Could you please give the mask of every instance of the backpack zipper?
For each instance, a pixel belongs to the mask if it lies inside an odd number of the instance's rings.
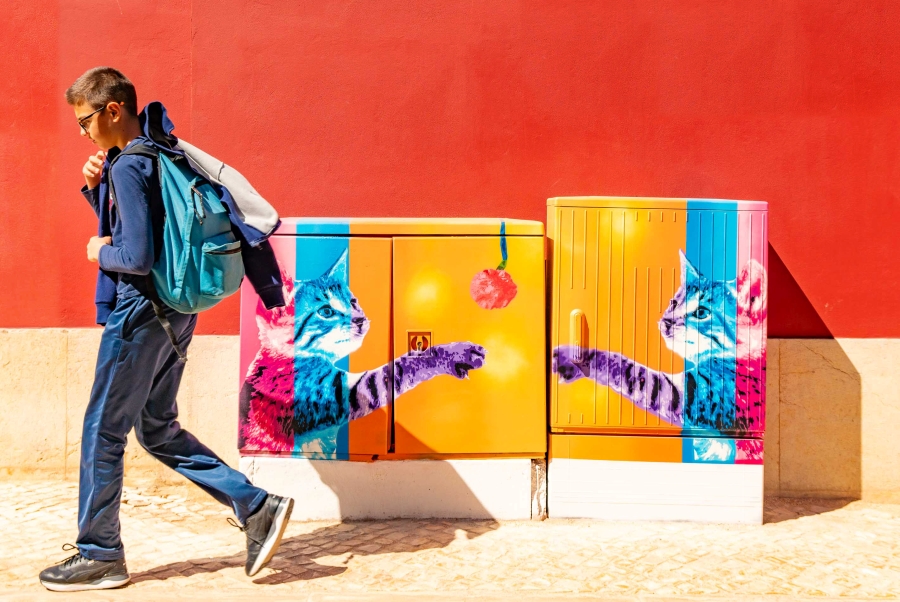
[[[192,207],[200,225],[203,225],[203,220],[206,216],[204,207],[203,206],[203,196],[201,192],[192,184],[190,188],[192,192],[191,197]],[[200,200],[200,212],[198,212],[197,203],[194,197],[194,193],[198,196]]]
[[[233,254],[242,252],[239,246],[238,248],[220,251],[208,251],[207,254],[210,255],[226,255]]]

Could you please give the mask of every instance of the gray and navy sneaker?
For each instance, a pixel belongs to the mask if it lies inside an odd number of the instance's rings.
[[[40,573],[40,581],[43,586],[52,591],[69,592],[117,588],[126,584],[131,580],[124,559],[108,561],[91,560],[83,556],[79,552],[57,565],[48,568]],[[68,551],[77,548],[71,544],[64,544],[63,550]]]
[[[241,530],[245,532],[247,540],[247,557],[245,567],[245,571],[248,576],[254,576],[271,560],[278,548],[292,511],[294,503],[292,499],[269,494],[260,508],[248,518],[245,525]]]

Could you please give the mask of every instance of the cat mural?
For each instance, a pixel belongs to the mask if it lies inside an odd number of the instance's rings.
[[[468,341],[435,345],[424,351],[407,353],[387,364],[361,373],[351,373],[338,367],[338,362],[360,348],[371,323],[348,285],[348,255],[345,250],[334,265],[317,279],[296,281],[282,269],[286,307],[267,311],[260,302],[257,307],[256,320],[259,331],[260,348],[249,368],[240,393],[239,448],[252,452],[302,452],[312,457],[335,457],[339,430],[347,424],[391,403],[396,397],[433,378],[446,375],[465,380],[469,371],[484,366],[486,350]]]
[[[762,265],[751,259],[744,267],[736,280],[724,281],[709,280],[701,274],[680,251],[681,285],[658,322],[659,329],[668,348],[685,359],[684,373],[670,374],[649,368],[619,353],[597,349],[577,350],[571,346],[560,346],[553,351],[552,368],[562,383],[570,383],[586,377],[617,392],[637,406],[690,433],[702,435],[694,440],[694,460],[732,462],[736,455],[750,461],[761,460],[761,441],[715,438],[722,433],[739,436],[761,431],[764,423],[764,379],[766,363],[765,332],[766,304],[766,274]]]

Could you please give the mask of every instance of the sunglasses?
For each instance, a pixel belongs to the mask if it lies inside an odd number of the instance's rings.
[[[104,106],[83,117],[78,119],[78,124],[85,133],[89,133],[87,129],[91,118],[98,113],[102,112],[107,106]]]

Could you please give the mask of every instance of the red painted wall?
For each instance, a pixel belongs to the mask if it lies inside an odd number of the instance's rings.
[[[899,337],[900,254],[894,233],[900,220],[900,40],[892,23],[900,22],[900,3],[881,2],[607,1],[457,3],[448,1],[347,3],[328,0],[309,3],[180,0],[95,2],[34,0],[7,8],[0,29],[5,49],[0,55],[0,229],[0,327],[91,325],[95,267],[83,258],[96,221],[79,194],[80,168],[90,151],[61,95],[86,68],[105,63],[121,68],[137,85],[140,102],[158,99],[167,103],[179,134],[241,169],[284,215],[335,216],[497,216],[544,219],[546,197],[581,194],[716,197],[770,201],[771,283],[770,336]],[[237,333],[237,301],[233,299],[201,317],[200,333]]]

